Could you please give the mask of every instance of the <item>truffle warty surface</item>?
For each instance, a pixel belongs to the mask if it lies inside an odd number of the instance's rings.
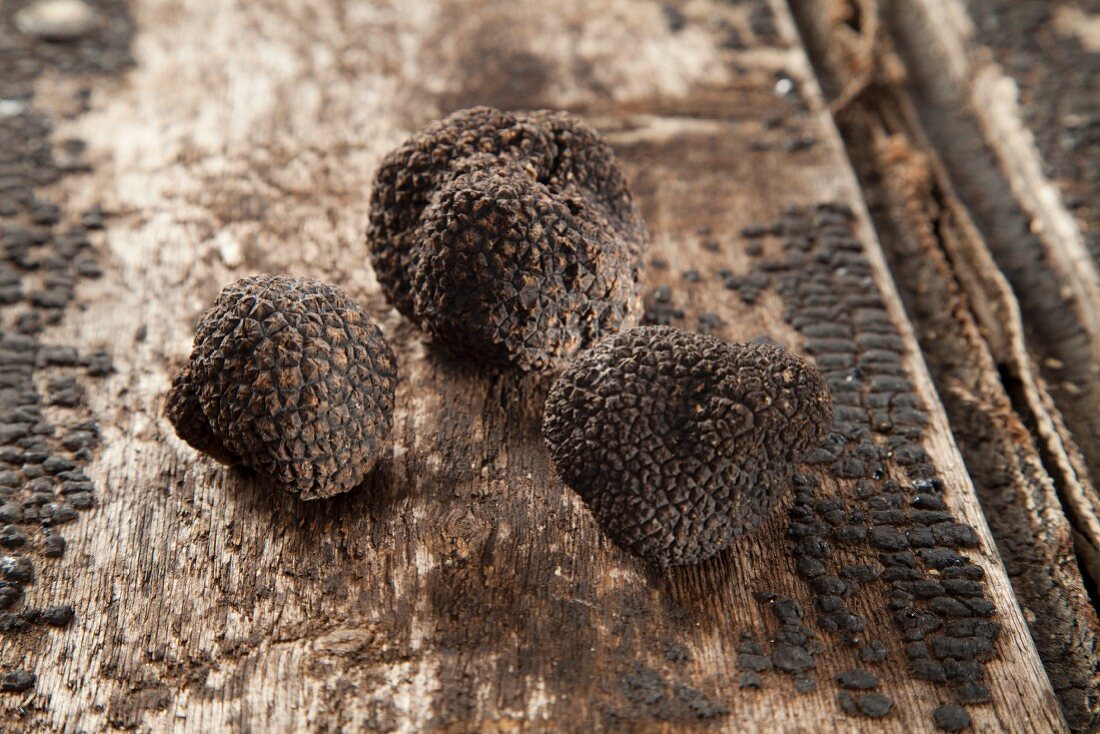
[[[710,557],[759,525],[787,488],[796,463],[823,440],[831,427],[832,405],[826,382],[816,367],[789,351],[767,344],[731,344],[714,337],[660,326],[633,328],[606,339],[580,355],[554,385],[546,403],[543,430],[557,473],[582,497],[605,532],[620,546],[659,566],[694,563]]]
[[[337,287],[311,279],[263,275],[243,279],[225,288],[199,322],[189,363],[175,378],[167,398],[167,414],[182,439],[223,463],[242,463],[304,500],[326,497],[348,490],[360,483],[384,453],[392,422],[397,366],[395,357],[377,325]]]
[[[637,321],[641,308],[638,278],[647,234],[610,148],[586,125],[562,112],[509,113],[482,106],[457,112],[424,128],[385,158],[373,184],[368,239],[376,274],[390,302],[444,348],[457,355],[484,363],[539,370],[562,366],[579,350]]]

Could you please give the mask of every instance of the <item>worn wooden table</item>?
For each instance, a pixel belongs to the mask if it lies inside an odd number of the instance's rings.
[[[1090,195],[1100,144],[1086,139],[1080,171],[1043,165],[1058,155],[1045,126],[1095,126],[1097,109],[1046,122],[1015,107],[1017,85],[1051,83],[1002,58],[1016,38],[993,21],[1077,39],[1082,57],[1096,64],[1095,9],[1073,3],[1020,19],[1003,3],[742,0],[502,2],[99,0],[94,22],[66,44],[34,38],[16,2],[0,9],[0,225],[4,233],[0,280],[0,676],[0,731],[43,731],[929,731],[966,725],[977,731],[1092,730],[1098,723],[1096,617],[1085,581],[1100,569],[1094,476],[1100,464],[1097,265],[1088,247],[1098,225]],[[796,478],[796,493],[761,529],[710,563],[658,574],[607,543],[578,499],[555,478],[539,435],[540,408],[551,378],[488,371],[439,356],[380,296],[364,243],[368,186],[380,157],[426,121],[470,104],[569,110],[595,124],[615,147],[653,235],[646,268],[647,318],[740,341],[766,337],[813,357],[827,373],[839,408],[833,437]],[[300,504],[245,473],[214,465],[177,439],[161,411],[170,374],[188,355],[196,317],[228,281],[258,271],[325,277],[347,290],[381,322],[401,364],[392,456],[357,492],[326,502]],[[1027,46],[1035,70],[1067,61]]]

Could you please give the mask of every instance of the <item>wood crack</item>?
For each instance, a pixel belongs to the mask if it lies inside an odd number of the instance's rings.
[[[1032,632],[1072,727],[1089,730],[1098,722],[1096,645],[1098,629],[1095,611],[1077,567],[1078,563],[1095,573],[1091,553],[1074,555],[1072,540],[1093,535],[1091,507],[1080,499],[1088,494],[1069,456],[1075,451],[1067,432],[1054,429],[1060,419],[1025,349],[1019,306],[962,202],[955,195],[947,173],[926,137],[906,90],[907,72],[885,28],[881,30],[871,60],[861,55],[854,69],[850,62],[853,46],[863,52],[868,45],[840,21],[854,12],[848,1],[793,4],[817,67],[827,84],[845,90],[852,79],[874,79],[838,113],[838,121],[867,196],[878,232],[955,433],[1026,615],[1033,621]]]

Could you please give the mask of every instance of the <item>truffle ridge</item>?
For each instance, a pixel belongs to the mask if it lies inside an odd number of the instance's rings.
[[[166,412],[181,439],[224,464],[242,463],[305,500],[331,496],[355,487],[382,457],[391,428],[397,369],[396,358],[377,325],[337,287],[316,280],[279,275],[262,275],[242,279],[224,289],[199,322],[189,363],[174,379],[166,401]]]
[[[504,112],[484,106],[459,111],[421,130],[384,159],[373,185],[367,238],[376,274],[390,302],[449,352],[484,363],[539,370],[562,366],[581,348],[636,322],[642,310],[638,277],[648,235],[611,150],[590,127],[560,111]]]
[[[543,434],[558,474],[587,503],[601,527],[615,543],[658,566],[696,563],[716,554],[743,534],[757,527],[787,489],[796,464],[828,435],[832,419],[832,405],[826,381],[815,366],[787,350],[767,344],[731,344],[714,337],[661,326],[633,328],[606,339],[580,355],[553,385],[545,406]]]

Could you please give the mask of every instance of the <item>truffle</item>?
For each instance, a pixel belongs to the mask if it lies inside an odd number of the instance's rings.
[[[458,356],[494,365],[513,365],[526,371],[562,367],[577,351],[637,321],[641,308],[638,280],[647,233],[610,148],[585,124],[560,111],[504,112],[486,106],[459,111],[424,128],[384,159],[373,185],[367,238],[377,276],[390,302],[444,348]]]
[[[167,398],[166,412],[181,439],[224,464],[242,463],[304,500],[327,497],[356,487],[381,458],[391,428],[396,382],[396,359],[380,330],[362,310],[335,286],[313,280],[282,275],[262,275],[242,279],[224,289],[199,322],[189,363],[175,378]]]
[[[543,433],[558,475],[583,498],[606,533],[621,546],[659,566],[694,563],[710,557],[759,525],[787,487],[796,464],[825,438],[831,425],[832,405],[826,382],[816,367],[782,348],[763,343],[731,344],[714,337],[661,326],[632,328],[605,340],[580,355],[553,385],[544,410]]]

